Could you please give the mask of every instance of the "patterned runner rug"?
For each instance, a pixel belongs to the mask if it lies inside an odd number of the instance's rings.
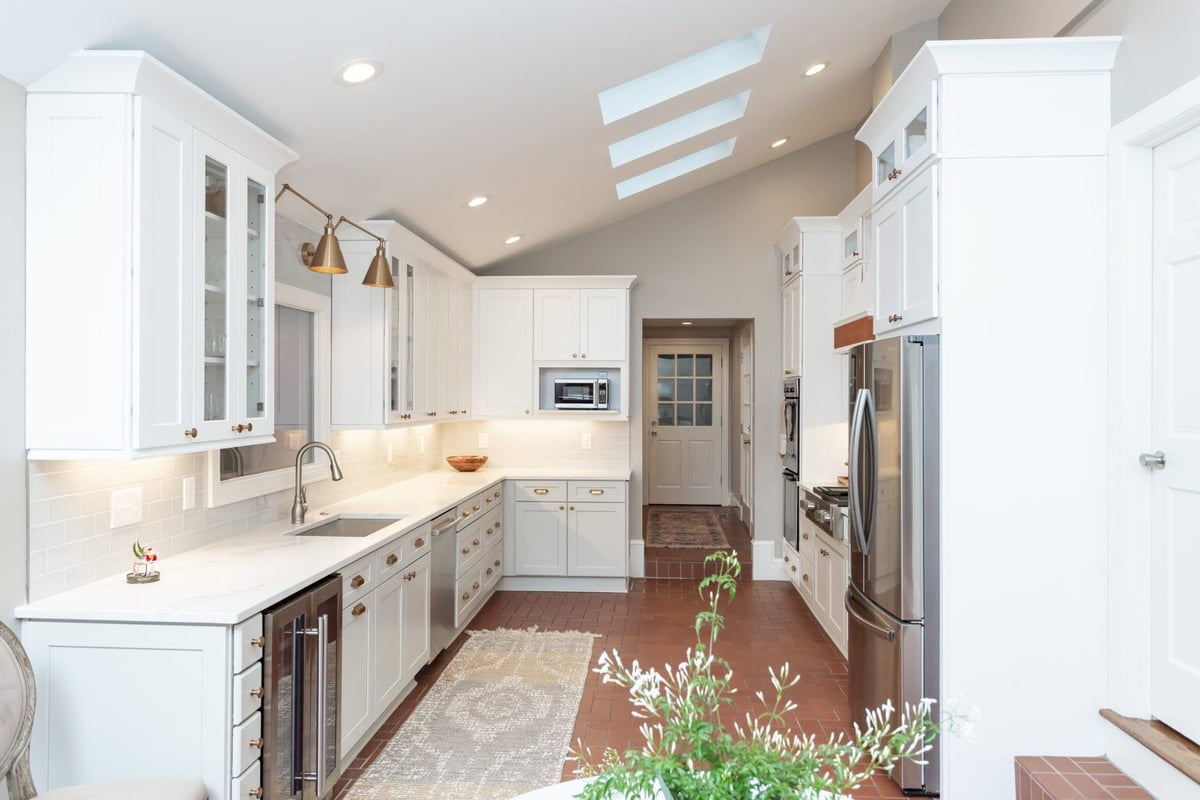
[[[423,699],[370,766],[345,794],[343,800],[501,800],[560,781],[591,660],[594,634],[577,632],[548,632],[508,630],[474,631]]]
[[[647,514],[646,547],[719,549],[731,547],[724,533],[721,522],[729,517],[730,509],[721,507],[667,506],[651,506]]]

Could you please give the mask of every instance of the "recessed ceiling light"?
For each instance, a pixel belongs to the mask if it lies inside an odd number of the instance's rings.
[[[361,84],[378,76],[382,71],[382,64],[377,61],[359,59],[343,65],[336,72],[335,79],[342,84],[351,85]]]
[[[682,321],[680,324],[684,326],[689,326],[693,325],[693,322],[689,321]]]
[[[820,62],[813,65],[806,69],[804,73],[805,77],[812,77],[824,71],[829,66],[828,62]]]
[[[517,234],[519,235],[513,235],[504,240],[504,243],[507,245],[515,244],[523,238],[523,235]]]
[[[771,143],[770,146],[772,149],[780,147],[789,141],[789,137],[785,137],[778,139]]]
[[[469,200],[467,204],[468,208],[476,208],[485,204],[491,199],[487,196],[476,196]]]

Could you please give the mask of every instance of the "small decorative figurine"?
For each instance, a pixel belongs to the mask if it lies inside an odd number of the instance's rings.
[[[144,547],[136,539],[132,546],[132,551],[136,560],[132,566],[132,571],[126,575],[127,582],[137,584],[157,582],[160,578],[160,574],[154,567],[158,557],[152,547]]]

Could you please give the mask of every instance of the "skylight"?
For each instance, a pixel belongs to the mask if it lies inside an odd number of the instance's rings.
[[[772,25],[767,25],[753,31],[726,41],[704,51],[599,93],[603,121],[606,125],[759,63],[762,59]]]
[[[736,141],[736,136],[618,183],[616,187],[618,198],[623,199],[714,163],[732,155]]]
[[[746,91],[617,142],[609,146],[611,164],[615,168],[744,117],[751,91]]]

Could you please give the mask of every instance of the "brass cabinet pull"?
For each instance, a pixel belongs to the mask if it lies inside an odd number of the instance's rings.
[[[458,412],[455,410],[450,410],[448,413],[451,415],[457,415]]]
[[[394,552],[393,554],[389,554],[385,560],[385,564],[388,566],[391,566],[398,562],[398,557]]]
[[[469,517],[472,513],[469,511],[465,510],[461,512],[461,517],[465,518]]]
[[[493,529],[494,528],[490,527],[486,529],[486,534],[489,536],[493,534]]]
[[[573,511],[575,510],[575,506],[574,505],[570,505],[572,506],[569,506],[569,510]]]
[[[584,354],[581,354],[581,358],[585,359],[588,357],[586,353],[582,353]]]
[[[351,581],[350,584],[351,588],[358,588],[365,584],[365,579],[360,575],[356,575]]]
[[[498,531],[501,527],[501,521],[497,521],[493,524],[495,524],[495,527]]]
[[[589,490],[589,494],[598,496],[603,495],[606,491],[603,489],[594,488]]]
[[[830,555],[828,550],[821,548],[819,551],[822,556],[827,557]]]
[[[564,510],[564,506],[560,505],[558,508],[559,511]]]
[[[796,572],[797,571],[797,567],[794,565],[791,566],[791,571],[794,572]]]
[[[232,432],[241,433],[245,428],[245,426],[241,424],[239,424],[230,427]]]
[[[478,546],[480,544],[480,540],[478,538],[474,538],[476,539],[473,539],[472,543],[474,546]]]
[[[262,787],[252,790],[248,791],[248,796],[257,800],[261,800],[264,795],[264,791]]]
[[[551,491],[547,488],[533,488],[533,493],[537,495],[547,495]]]
[[[486,498],[485,497],[485,502],[488,504],[492,503],[494,498],[490,497]]]
[[[352,610],[352,616],[356,617],[360,616],[366,612],[367,608],[364,604],[358,603]]]
[[[806,573],[802,575],[802,580],[805,582],[809,582],[809,577],[807,573]]]
[[[480,510],[480,505],[479,503],[475,503],[472,507],[473,510],[476,511]]]
[[[419,538],[415,540],[414,545],[416,548],[420,548],[424,546],[425,542],[423,538]]]
[[[496,498],[500,498],[501,494],[500,490],[495,490],[494,494],[492,495]]]
[[[486,574],[489,576],[493,574],[493,569],[490,567],[486,569]]]
[[[572,358],[577,358],[578,356],[578,354],[576,353],[572,353]]]
[[[467,415],[468,413],[469,412],[465,409],[462,409],[460,413],[464,415]]]
[[[245,430],[250,433],[253,429],[253,424],[249,422],[245,424]]]
[[[469,554],[471,553],[470,547],[465,547],[461,550],[464,555]]]
[[[477,582],[473,582],[473,590],[478,590],[480,586],[481,585]]]
[[[250,696],[260,699],[264,698],[265,692],[264,686],[254,689],[249,692]]]
[[[802,534],[802,538],[807,541],[810,537],[810,536],[807,532]]]
[[[185,437],[196,438],[198,434],[198,429],[194,427],[189,429],[185,429],[184,433]]]
[[[250,644],[255,647],[264,648],[266,643],[266,636],[260,636],[250,640]]]
[[[429,411],[428,413],[427,411],[427,416],[433,417],[437,415],[437,411]]]
[[[785,553],[784,559],[785,563],[790,563],[790,558]]]
[[[470,595],[469,593],[465,592],[464,592],[461,598],[465,601],[469,599]]]
[[[265,743],[264,738],[260,737],[258,738],[249,740],[248,744],[251,748],[262,749]]]
[[[499,560],[497,560],[494,562],[494,566],[499,567],[500,567],[501,563],[501,561]]]

